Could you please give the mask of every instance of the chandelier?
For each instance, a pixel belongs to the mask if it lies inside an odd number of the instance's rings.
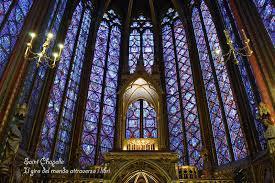
[[[36,53],[37,52],[32,51],[33,43],[33,41],[37,35],[33,32],[30,32],[29,35],[31,39],[30,40],[27,44],[27,47],[24,56],[25,59],[32,60],[34,59],[38,61],[37,62],[36,64],[38,68],[44,61],[50,68],[55,68],[57,62],[60,60],[62,51],[64,47],[64,45],[60,43],[58,44],[58,48],[59,48],[58,52],[54,52],[53,51],[52,56],[48,56],[47,53],[48,50],[54,37],[53,33],[49,32],[47,35],[45,42],[42,45],[42,49],[41,51]]]
[[[233,42],[230,36],[228,31],[225,28],[224,33],[226,38],[226,42],[229,47],[229,51],[226,53],[225,54],[221,54],[221,50],[219,48],[215,50],[215,54],[218,56],[218,60],[220,64],[223,57],[225,59],[224,62],[226,63],[231,58],[233,59],[233,63],[236,64],[240,63],[239,62],[237,59],[237,56],[244,56],[248,57],[252,55],[253,53],[253,52],[251,48],[249,42],[250,44],[250,39],[248,39],[246,35],[244,30],[242,28],[242,33],[244,40],[244,47],[237,49],[234,47]]]

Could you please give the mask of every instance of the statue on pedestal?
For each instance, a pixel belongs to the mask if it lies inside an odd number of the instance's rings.
[[[271,156],[274,160],[275,152],[275,128],[274,119],[273,119],[270,111],[266,104],[265,104],[261,102],[259,105],[259,118],[261,121],[267,128],[264,135],[266,140],[267,140],[267,147],[269,152]]]
[[[203,160],[204,164],[203,172],[201,173],[203,173],[202,178],[211,178],[212,174],[211,176],[212,172],[211,174],[211,165],[209,152],[207,148],[205,147],[203,148],[202,148],[201,152],[201,156]]]
[[[26,114],[27,110],[27,106],[28,105],[24,104],[17,107],[15,115],[12,118],[9,124],[7,137],[5,142],[4,143],[4,148],[2,154],[2,158],[0,162],[0,171],[1,177],[7,176],[8,178],[12,173],[12,164],[13,164],[19,149],[19,146],[22,140],[22,137],[20,129],[24,123],[24,121]]]
[[[264,134],[264,136],[267,142],[267,149],[268,153],[271,158],[272,162],[270,166],[265,166],[265,172],[263,176],[264,176],[264,182],[273,182],[274,180],[274,174],[273,176],[275,161],[275,126],[274,119],[267,105],[261,102],[259,105],[259,119],[266,127],[267,128]]]

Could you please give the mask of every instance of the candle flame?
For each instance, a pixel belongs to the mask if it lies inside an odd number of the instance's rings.
[[[30,32],[29,34],[31,38],[35,38],[36,36],[37,35],[33,32]]]
[[[51,33],[48,33],[47,38],[52,39],[54,37],[53,33],[49,32]]]

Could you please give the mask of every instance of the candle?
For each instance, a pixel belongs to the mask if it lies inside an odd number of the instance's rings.
[[[52,65],[51,63],[50,67],[53,68],[55,67],[58,55],[58,53],[54,52],[53,55],[54,59]]]
[[[47,36],[47,37],[50,41],[54,36],[50,31]]]
[[[31,42],[27,43],[27,46],[24,56],[26,59],[28,56],[29,50],[31,47],[31,43],[29,43]]]
[[[248,39],[244,30],[245,29],[241,29],[243,36],[245,41],[248,40]]]
[[[248,56],[252,56],[251,55],[253,52],[249,44],[250,40],[251,39],[248,39],[246,34],[243,28],[242,31],[241,29],[244,39],[245,47],[247,48]]]
[[[42,52],[38,54],[38,58],[37,67],[39,66],[41,62],[41,58],[43,57],[43,53]]]
[[[36,36],[36,34],[32,32],[29,33],[29,34],[31,38],[29,42],[27,43],[27,47],[25,52],[25,56],[24,54],[25,57],[26,59],[29,53],[29,51],[32,47],[32,44],[33,40]]]
[[[60,44],[58,45],[59,49],[58,57],[61,57],[62,49],[63,51],[64,45],[62,44]]]

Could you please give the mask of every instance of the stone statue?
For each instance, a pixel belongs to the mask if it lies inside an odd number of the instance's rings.
[[[275,153],[275,128],[274,119],[272,117],[271,113],[269,109],[265,104],[261,102],[259,105],[259,118],[261,121],[267,128],[264,135],[267,141],[268,150],[269,152],[272,156],[274,159]]]
[[[20,129],[22,126],[23,125],[27,110],[27,106],[28,105],[24,104],[17,107],[17,110],[11,121],[9,126],[7,138],[5,143],[4,144],[3,156],[1,161],[0,164],[0,174],[5,175],[9,175],[11,172],[10,168],[14,161],[19,148],[20,142],[22,141],[22,137]]]
[[[201,151],[201,156],[203,160],[204,164],[204,167],[202,173],[202,178],[209,178],[213,175],[210,174],[212,174],[210,169],[211,165],[209,152],[207,148],[205,147],[203,147]]]

